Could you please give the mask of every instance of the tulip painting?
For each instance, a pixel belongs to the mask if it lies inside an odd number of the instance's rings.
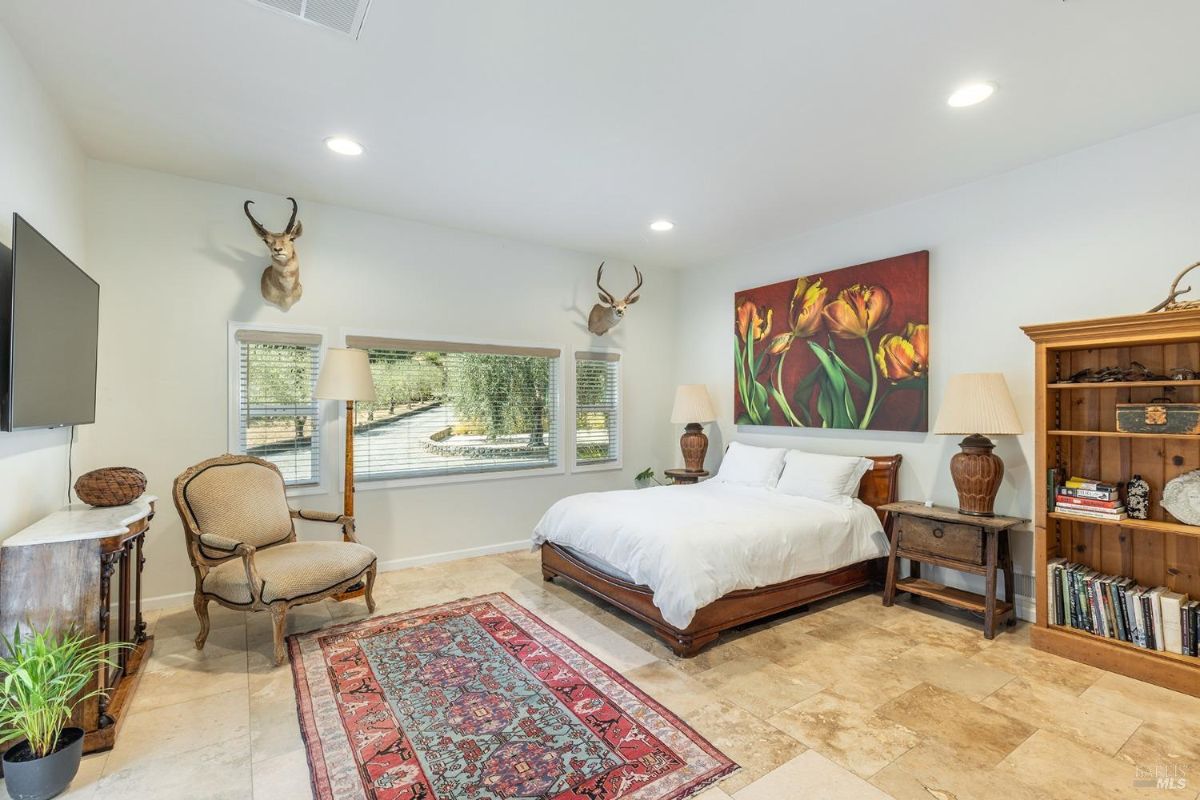
[[[736,293],[734,300],[736,417],[738,424],[876,430],[926,431],[929,356],[928,287],[928,252],[920,252],[809,276]]]

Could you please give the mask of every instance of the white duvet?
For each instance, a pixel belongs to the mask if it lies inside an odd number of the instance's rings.
[[[611,565],[654,591],[654,602],[667,622],[678,628],[686,628],[697,610],[731,591],[754,588],[834,569],[888,554],[888,545],[876,512],[859,500],[843,508],[826,502],[710,480],[693,485],[581,494],[559,500],[544,515],[532,534],[535,546],[548,541],[568,547]]]

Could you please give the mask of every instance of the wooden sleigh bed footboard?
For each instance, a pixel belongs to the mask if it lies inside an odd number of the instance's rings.
[[[648,624],[680,657],[690,657],[718,639],[721,632],[877,582],[882,582],[884,559],[872,559],[830,571],[753,589],[734,591],[699,609],[686,629],[680,629],[665,621],[653,601],[653,591],[648,587],[623,580],[586,563],[558,545],[547,543],[541,546],[542,574],[546,582],[560,576]],[[897,499],[897,477],[901,456],[872,457],[875,466],[863,477],[858,496],[873,509]],[[882,523],[890,537],[890,521],[886,512],[878,512]]]

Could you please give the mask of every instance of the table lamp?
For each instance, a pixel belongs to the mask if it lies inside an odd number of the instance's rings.
[[[344,514],[351,517],[354,513],[354,462],[353,453],[354,401],[374,402],[377,397],[371,373],[367,351],[358,349],[328,348],[321,367],[314,395],[317,400],[345,400],[346,415],[345,434]]]
[[[692,385],[681,385],[677,387],[671,418],[671,423],[686,424],[685,431],[680,440],[685,470],[689,472],[703,472],[705,458],[708,447],[708,440],[701,423],[715,421],[716,415],[705,385]]]
[[[953,456],[950,463],[951,475],[959,497],[959,513],[976,516],[994,516],[993,506],[1004,472],[1003,461],[993,453],[994,444],[988,435],[1022,434],[1022,428],[1004,377],[1001,373],[972,373],[953,375],[946,388],[935,426],[935,434],[966,435],[960,444],[961,452]]]

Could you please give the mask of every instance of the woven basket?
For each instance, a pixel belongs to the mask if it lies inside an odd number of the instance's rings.
[[[80,476],[74,486],[75,492],[79,499],[92,506],[105,507],[124,505],[132,502],[144,493],[146,486],[146,477],[141,471],[130,467],[110,467],[92,471]]]

